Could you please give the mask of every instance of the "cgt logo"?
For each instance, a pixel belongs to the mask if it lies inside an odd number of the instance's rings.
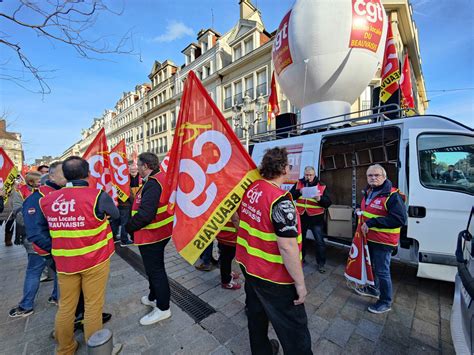
[[[51,209],[55,212],[59,212],[60,215],[66,215],[70,213],[71,212],[75,212],[75,203],[76,203],[74,199],[69,200],[71,201],[67,201],[64,199],[64,195],[60,195],[53,203]]]

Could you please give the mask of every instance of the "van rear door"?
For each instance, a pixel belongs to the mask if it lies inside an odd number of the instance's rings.
[[[456,247],[457,233],[462,229],[469,214],[473,199],[474,189],[474,135],[469,132],[421,129],[409,129],[409,163],[408,170],[409,174],[408,217],[408,237],[417,240],[419,247],[419,259],[418,276],[454,282],[456,261],[454,255]]]

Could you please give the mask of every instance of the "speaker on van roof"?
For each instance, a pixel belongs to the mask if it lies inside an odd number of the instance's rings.
[[[285,138],[289,137],[290,132],[293,130],[297,123],[297,115],[294,113],[285,113],[283,114],[277,115],[275,119],[276,127],[276,135],[277,139],[280,138]]]

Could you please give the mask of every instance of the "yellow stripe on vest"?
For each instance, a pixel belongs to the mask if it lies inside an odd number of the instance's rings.
[[[239,228],[240,227],[249,233],[250,235],[258,238],[265,241],[276,241],[276,234],[272,233],[263,232],[257,229],[252,227],[247,223],[241,220],[239,224]]]
[[[222,231],[235,232],[238,230],[234,227],[228,227],[224,226],[221,230]]]
[[[364,211],[362,213],[364,217],[370,218],[374,218],[383,217],[385,216],[379,215],[374,214]]]
[[[158,208],[156,213],[157,215],[161,213],[166,212],[167,208],[166,204],[165,206],[160,207]],[[138,212],[138,210],[132,210],[131,215],[132,216],[136,215]]]
[[[171,216],[161,221],[159,221],[155,223],[150,224],[142,228],[142,230],[146,230],[155,229],[159,228],[165,225],[173,222],[174,216]]]
[[[113,236],[112,232],[110,232],[109,234],[108,232],[106,239],[105,239],[90,246],[74,249],[52,249],[52,255],[55,256],[63,256],[68,257],[79,256],[84,255],[97,250],[100,249],[108,244],[108,242]]]
[[[400,233],[401,228],[400,227],[396,228],[382,228],[372,227],[368,229],[376,232],[389,233]]]
[[[106,229],[108,224],[108,223],[107,219],[105,222],[98,227],[93,229],[83,230],[78,230],[74,231],[70,230],[60,230],[50,231],[50,234],[52,238],[72,238],[89,237],[98,235],[98,234]]]
[[[238,244],[246,249],[247,253],[251,255],[265,260],[269,262],[281,264],[283,264],[283,259],[281,255],[277,255],[264,252],[259,249],[249,246],[247,241],[241,237],[237,237],[237,244]]]

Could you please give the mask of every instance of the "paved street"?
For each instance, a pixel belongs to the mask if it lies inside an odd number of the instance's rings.
[[[392,312],[382,315],[373,315],[365,310],[371,300],[356,295],[346,287],[343,275],[347,249],[328,247],[328,272],[320,275],[313,265],[315,256],[309,255],[309,265],[304,266],[309,293],[306,303],[314,354],[406,354],[431,353],[454,354],[448,325],[454,287],[449,283],[416,278],[416,269],[395,263],[391,266],[394,279],[394,303]],[[140,303],[140,297],[147,293],[147,281],[117,254],[112,257],[112,269],[109,281],[105,311],[113,313],[113,317],[106,327],[114,331],[114,340],[124,344],[123,354],[250,354],[244,307],[244,290],[232,291],[220,289],[219,271],[216,269],[208,273],[197,271],[180,257],[171,243],[167,246],[166,263],[169,276],[213,307],[217,311],[198,323],[176,305],[172,304],[172,318],[155,325],[144,327],[139,325],[138,320],[149,310]],[[26,259],[24,248],[16,246],[7,248],[1,245],[0,256],[3,271],[0,277],[1,292],[0,307],[0,354],[53,354],[54,342],[49,337],[53,324],[56,307],[47,303],[52,284],[42,282],[33,315],[25,318],[15,319],[8,318],[8,311],[18,303],[21,297]],[[86,354],[86,348],[82,342],[79,354]],[[76,334],[83,343],[82,333]]]

